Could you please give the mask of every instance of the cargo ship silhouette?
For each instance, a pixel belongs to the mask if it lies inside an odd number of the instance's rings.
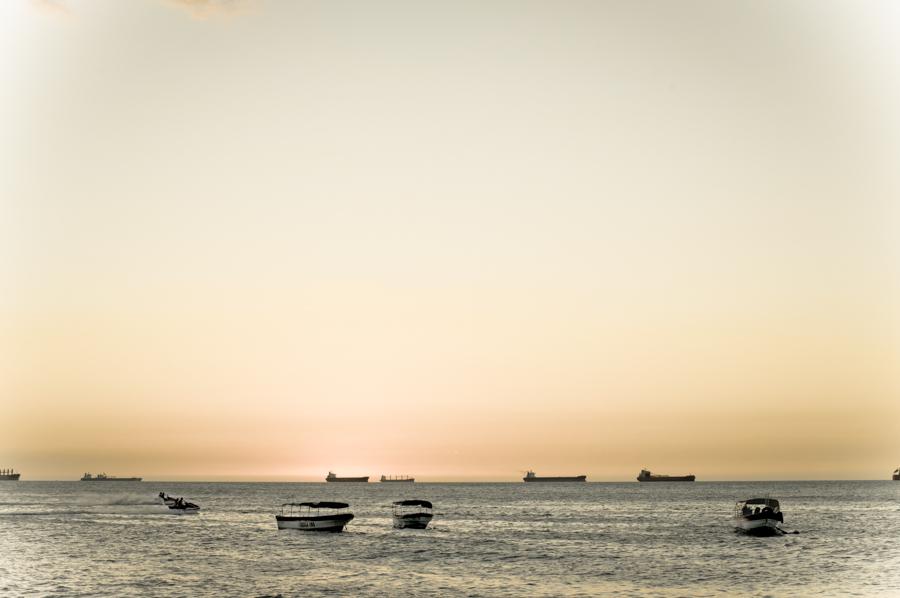
[[[696,477],[692,474],[681,476],[657,475],[651,474],[650,470],[642,469],[637,479],[640,482],[694,482]]]
[[[367,483],[369,479],[369,476],[353,477],[337,477],[334,473],[329,471],[328,475],[326,477],[326,482],[354,482]]]
[[[85,473],[81,480],[81,481],[102,482],[138,482],[142,481],[142,477],[121,477],[109,476],[104,473],[98,474],[94,476],[89,473]]]
[[[386,476],[382,474],[379,482],[390,483],[414,483],[416,478],[404,475],[394,476]]]
[[[21,474],[14,471],[14,469],[5,469],[0,471],[0,481],[18,481]]]
[[[586,475],[572,476],[537,476],[533,471],[529,470],[523,479],[524,482],[586,482]]]

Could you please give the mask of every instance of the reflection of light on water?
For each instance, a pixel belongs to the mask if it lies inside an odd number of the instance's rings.
[[[438,506],[441,517],[427,530],[395,530],[388,514],[392,491],[374,488],[347,490],[345,495],[357,517],[342,535],[277,531],[274,516],[285,496],[298,493],[295,485],[182,484],[171,489],[174,494],[194,497],[205,510],[192,517],[173,516],[142,493],[116,493],[104,496],[73,492],[72,484],[35,488],[20,497],[48,516],[4,515],[0,533],[0,577],[13,579],[19,594],[40,593],[45,583],[77,579],[84,593],[112,595],[152,579],[165,580],[173,595],[342,595],[369,596],[418,594],[453,595],[512,595],[623,594],[685,595],[687,584],[700,584],[698,593],[729,593],[735,586],[750,594],[765,591],[761,584],[775,584],[787,594],[826,588],[835,593],[893,594],[900,584],[874,554],[891,554],[900,526],[894,486],[875,483],[777,483],[765,487],[783,503],[790,526],[804,530],[801,535],[779,540],[750,539],[734,534],[729,521],[734,497],[757,493],[760,485],[707,483],[690,490],[654,491],[653,497],[622,484],[523,490],[520,486],[434,485],[417,489]],[[0,504],[16,503],[9,491],[0,490]],[[755,566],[748,569],[743,555],[752,548]],[[104,504],[81,505],[85,498],[103,499]],[[828,505],[842,504],[842,511],[827,510]],[[80,579],[72,571],[87,571]]]

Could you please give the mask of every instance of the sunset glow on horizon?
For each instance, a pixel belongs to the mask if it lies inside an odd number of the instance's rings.
[[[883,479],[900,463],[900,42],[900,7],[890,2],[821,3],[715,2],[418,3],[74,1],[5,3],[0,11],[0,359],[0,467],[15,467],[27,479],[78,479],[85,471],[158,479],[323,481],[329,469],[341,475],[410,474],[422,481],[516,481],[527,468],[549,476],[587,474],[589,481],[632,481],[641,468],[708,479]]]

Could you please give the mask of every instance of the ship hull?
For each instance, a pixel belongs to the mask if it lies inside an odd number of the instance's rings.
[[[380,480],[381,483],[412,483],[416,480],[412,479],[383,479],[385,480]]]
[[[643,478],[639,477],[637,481],[641,482],[695,482],[695,475],[689,475],[687,476],[652,476]]]
[[[20,474],[16,473],[17,474],[6,474],[0,475],[0,481],[18,481],[20,477]]]
[[[169,510],[170,514],[180,515],[184,515],[197,514],[201,507],[192,507],[178,508],[170,505]]]
[[[782,522],[778,519],[774,518],[768,518],[748,519],[740,517],[734,520],[736,530],[751,536],[773,536],[781,533],[780,527]]]
[[[362,477],[344,477],[326,478],[326,482],[331,483],[366,483],[370,480],[368,476]]]
[[[403,529],[425,529],[433,518],[433,515],[429,513],[408,513],[403,515],[395,515],[393,524],[394,528]]]
[[[573,476],[567,477],[563,476],[557,477],[529,477],[523,478],[523,481],[527,483],[545,483],[568,482],[586,482],[586,474],[581,476]]]
[[[79,481],[88,482],[141,482],[143,478],[100,478],[82,479]]]
[[[319,532],[341,532],[349,521],[353,519],[355,515],[348,513],[335,515],[306,517],[296,516],[288,516],[276,515],[276,521],[279,530],[318,531]]]

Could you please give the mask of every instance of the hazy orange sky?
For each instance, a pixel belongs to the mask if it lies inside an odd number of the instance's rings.
[[[889,1],[305,2],[48,0],[0,3],[0,467],[15,467],[28,479],[76,479],[86,471],[164,479],[321,480],[329,468],[343,475],[411,474],[422,480],[515,480],[529,467],[541,474],[587,474],[591,480],[632,480],[640,468],[707,479],[886,478],[900,461],[900,3]]]

